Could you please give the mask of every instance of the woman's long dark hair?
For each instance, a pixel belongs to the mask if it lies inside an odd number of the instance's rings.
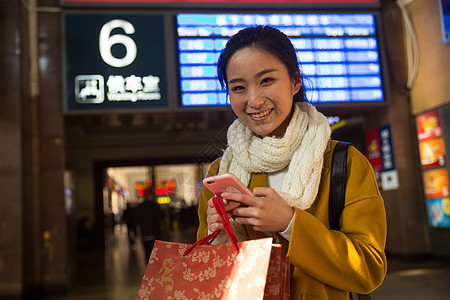
[[[229,39],[225,48],[219,57],[217,69],[218,73],[218,78],[223,89],[227,89],[227,81],[226,68],[231,58],[237,51],[247,47],[254,47],[267,52],[277,57],[286,67],[289,75],[292,79],[301,81],[301,88],[293,97],[294,102],[299,102],[306,101],[306,95],[303,77],[300,71],[296,54],[295,49],[287,36],[278,29],[268,26],[259,26],[255,27],[251,27],[241,30]]]

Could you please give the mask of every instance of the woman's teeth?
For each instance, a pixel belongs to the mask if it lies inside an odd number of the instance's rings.
[[[259,118],[263,117],[267,115],[271,112],[271,109],[268,109],[261,112],[257,113],[255,113],[251,114],[251,116],[255,118]]]

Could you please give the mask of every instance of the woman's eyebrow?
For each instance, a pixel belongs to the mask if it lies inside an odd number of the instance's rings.
[[[265,69],[259,72],[255,75],[255,78],[260,77],[266,74],[272,72],[277,71],[279,70],[272,68],[268,68],[270,69]]]
[[[232,79],[227,83],[230,84],[238,82],[241,82],[246,81],[244,79],[240,78],[234,78]]]
[[[255,75],[255,79],[256,78],[260,77],[266,74],[272,72],[277,71],[279,70],[272,68],[268,68],[270,69],[265,69],[259,72]],[[246,81],[242,78],[232,78],[228,83],[230,84],[238,82],[241,82]]]

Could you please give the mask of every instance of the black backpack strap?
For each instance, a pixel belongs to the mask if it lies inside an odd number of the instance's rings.
[[[338,142],[335,147],[333,153],[331,169],[329,202],[329,217],[330,229],[335,230],[340,230],[339,222],[341,213],[344,207],[345,201],[346,177],[346,171],[348,148],[351,143],[342,142]],[[360,294],[349,292],[349,298],[353,300],[371,300],[371,294]]]
[[[335,230],[340,230],[339,222],[340,216],[345,204],[346,173],[346,169],[348,148],[350,144],[345,142],[338,142],[335,147],[333,153],[331,169],[330,185],[329,202],[329,219],[330,229]]]

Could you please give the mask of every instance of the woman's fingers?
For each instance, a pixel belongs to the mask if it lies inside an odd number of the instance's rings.
[[[223,228],[220,217],[217,212],[215,208],[213,203],[212,198],[208,201],[207,218],[208,230],[212,232],[217,231],[223,229]]]
[[[207,218],[208,229],[212,232],[223,229],[222,221],[220,216],[217,212],[215,208],[213,203],[212,198],[208,201]],[[224,199],[224,203],[227,214],[228,219],[233,217],[231,211],[238,207],[241,204],[235,201],[228,201]]]
[[[211,215],[207,216],[208,229],[212,232],[224,229],[220,218],[217,214],[215,215]]]
[[[222,197],[231,204],[235,206],[232,207],[235,208],[241,206],[241,205],[246,206],[252,206],[256,197],[242,194],[241,193],[237,193],[225,192],[226,193],[222,193]]]
[[[236,223],[253,226],[254,230],[260,231],[265,233],[272,232],[281,232],[285,230],[289,224],[294,214],[294,209],[288,205],[282,197],[272,188],[255,188],[253,192],[257,197],[251,197],[247,196],[242,200],[250,206],[248,207],[241,207],[237,208],[232,211],[233,217]]]

